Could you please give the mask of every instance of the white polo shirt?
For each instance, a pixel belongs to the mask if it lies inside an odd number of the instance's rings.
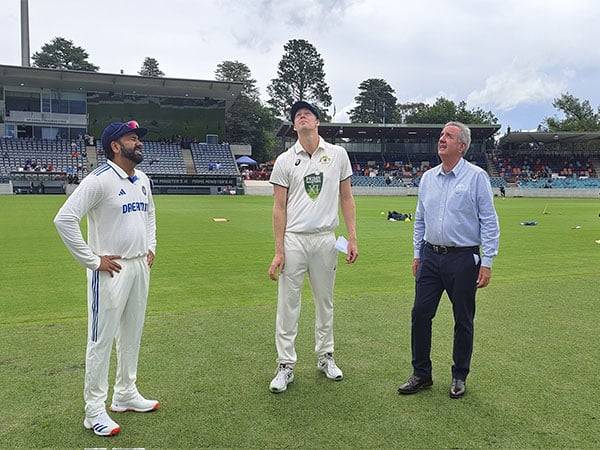
[[[350,177],[352,173],[350,161],[346,150],[342,147],[330,144],[320,138],[318,147],[311,157],[303,148],[298,141],[285,152],[278,156],[269,181],[273,184],[288,188],[286,232],[314,233],[334,230],[339,225],[338,210],[340,182]]]
[[[146,255],[149,249],[156,253],[156,235],[155,210],[148,177],[142,171],[136,170],[134,176],[130,177],[116,164],[109,160],[105,164],[100,166],[85,178],[61,208],[54,220],[57,230],[65,244],[77,260],[84,266],[95,271],[100,265],[100,255],[115,255],[128,259]],[[79,225],[80,221],[86,214],[88,218],[88,243],[84,241]]]

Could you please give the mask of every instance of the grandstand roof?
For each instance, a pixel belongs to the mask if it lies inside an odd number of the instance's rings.
[[[151,95],[172,97],[209,98],[225,100],[227,109],[232,104],[241,91],[243,84],[236,82],[228,82],[160,77],[146,77],[142,76],[66,70],[49,69],[4,65],[0,65],[0,85],[58,89],[69,91],[80,91],[111,92],[142,95]]]
[[[566,143],[582,143],[596,140],[600,140],[600,132],[525,132],[511,132],[501,138],[499,142],[500,146],[507,144],[540,143],[553,143],[557,142]]]
[[[391,139],[402,139],[437,138],[445,124],[380,124],[358,123],[321,123],[319,126],[319,133],[324,139],[340,138],[363,139],[378,139],[382,138]],[[471,130],[472,139],[486,139],[490,137],[500,129],[501,125],[468,125]],[[291,122],[284,122],[277,132],[277,137],[291,137],[295,139],[296,135]]]

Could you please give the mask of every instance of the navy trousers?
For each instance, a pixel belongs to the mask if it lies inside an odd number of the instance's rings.
[[[430,378],[432,374],[432,365],[430,357],[432,328],[432,321],[436,313],[443,291],[447,292],[452,304],[455,325],[454,332],[452,377],[459,379],[466,380],[469,370],[473,346],[476,286],[480,265],[479,251],[470,249],[444,254],[437,254],[425,243],[421,248],[420,265],[416,274],[415,302],[412,312],[412,362],[415,376]]]

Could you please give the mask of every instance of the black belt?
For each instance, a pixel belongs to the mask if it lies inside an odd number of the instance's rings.
[[[434,253],[442,255],[452,253],[469,252],[478,253],[479,251],[479,246],[465,247],[456,247],[440,245],[435,245],[425,241],[425,245],[433,251]]]

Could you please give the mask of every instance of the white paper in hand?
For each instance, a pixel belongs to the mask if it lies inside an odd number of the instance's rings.
[[[335,247],[337,250],[345,254],[348,254],[348,242],[344,236],[339,236],[336,242]]]

